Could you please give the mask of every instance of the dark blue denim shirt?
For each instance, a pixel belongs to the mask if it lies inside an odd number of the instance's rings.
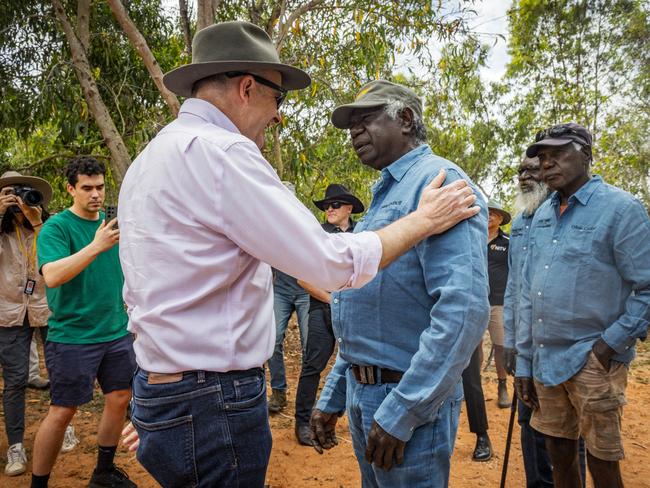
[[[520,326],[517,331],[517,376],[532,376],[547,386],[557,385],[569,379],[581,370],[595,341],[601,338],[617,352],[613,360],[629,364],[634,357],[636,339],[646,338],[650,317],[650,221],[647,211],[639,201],[628,193],[605,183],[596,175],[568,199],[568,206],[560,217],[560,196],[555,192],[537,211],[532,221],[528,256],[524,265],[522,292],[519,314]]]
[[[425,239],[384,269],[369,283],[360,289],[352,289],[332,294],[332,321],[339,348],[336,364],[328,377],[317,407],[326,412],[339,412],[345,409],[346,372],[350,364],[369,365],[405,372],[401,381],[388,395],[373,417],[390,434],[405,441],[410,438],[414,429],[434,419],[440,406],[458,384],[461,374],[487,326],[489,312],[487,268],[487,210],[485,202],[479,197],[480,214],[457,225],[445,233]],[[422,191],[443,168],[447,173],[446,184],[461,178],[470,180],[458,166],[433,154],[427,145],[421,145],[382,170],[380,180],[373,188],[373,199],[367,214],[356,226],[355,232],[380,229],[415,210]]]

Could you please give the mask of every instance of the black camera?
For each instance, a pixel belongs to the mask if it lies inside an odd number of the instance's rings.
[[[20,197],[26,205],[33,207],[39,206],[43,203],[44,199],[43,194],[38,190],[32,187],[25,185],[13,185],[13,191],[14,195]]]

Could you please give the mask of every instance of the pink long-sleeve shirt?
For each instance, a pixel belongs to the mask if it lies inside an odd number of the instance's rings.
[[[241,134],[233,123],[211,103],[197,99],[187,99],[182,106],[178,118],[163,129],[129,167],[119,195],[120,257],[125,278],[124,297],[130,315],[129,330],[138,335],[134,345],[138,365],[147,371],[165,373],[193,370],[220,371],[242,370],[261,366],[272,354],[275,337],[273,311],[271,266],[302,280],[328,290],[362,286],[375,277],[383,251],[377,233],[329,234],[323,231],[318,221],[283,185],[275,172],[252,141]]]

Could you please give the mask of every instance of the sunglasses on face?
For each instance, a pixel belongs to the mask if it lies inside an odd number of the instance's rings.
[[[334,209],[340,209],[342,206],[347,204],[348,203],[337,201],[332,201],[334,202],[330,202],[324,203],[324,208],[325,210],[329,210],[330,207]]]
[[[267,79],[255,74],[244,72],[235,71],[225,73],[225,77],[232,78],[243,76],[250,76],[257,82],[274,90],[279,92],[280,94],[275,97],[277,108],[279,109],[285,99],[287,94],[287,90],[276,84]]]
[[[549,138],[556,138],[569,135],[579,138],[578,142],[585,146],[589,146],[588,142],[584,138],[582,135],[570,127],[562,125],[557,125],[546,129],[542,130],[537,133],[535,137],[535,142],[538,142],[544,139]]]

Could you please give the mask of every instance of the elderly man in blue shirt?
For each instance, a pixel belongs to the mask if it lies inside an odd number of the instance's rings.
[[[461,374],[486,327],[489,315],[487,269],[487,211],[485,202],[480,202],[480,214],[457,225],[445,233],[421,242],[381,272],[361,290],[333,292],[331,304],[332,322],[339,349],[337,360],[327,380],[311,420],[314,445],[319,452],[336,445],[335,426],[338,417],[347,409],[354,450],[359,463],[364,487],[446,487],[462,398]],[[426,142],[426,130],[422,120],[422,105],[416,94],[407,88],[380,79],[363,86],[354,103],[336,107],[331,120],[337,128],[349,129],[354,149],[362,163],[382,172],[380,179],[373,188],[373,199],[366,215],[356,226],[355,232],[379,228],[402,217],[417,207],[420,193],[442,169],[446,172],[446,182],[469,178],[458,166],[433,154]]]
[[[624,456],[621,434],[621,417],[629,365],[634,357],[636,340],[646,338],[650,317],[650,221],[643,205],[630,194],[605,183],[601,177],[590,175],[592,137],[587,129],[575,123],[554,126],[539,133],[534,144],[527,149],[527,157],[539,157],[543,179],[554,193],[537,210],[531,222],[528,254],[524,266],[517,341],[516,387],[519,398],[533,410],[530,426],[546,435],[546,444],[553,466],[555,488],[578,488],[582,485],[578,464],[578,437],[584,437],[587,451],[587,463],[596,488],[623,488],[619,462]]]

